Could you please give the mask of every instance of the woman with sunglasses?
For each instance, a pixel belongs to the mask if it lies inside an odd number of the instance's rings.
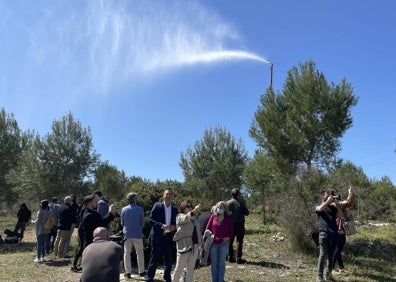
[[[199,209],[200,205],[199,204],[194,208],[190,201],[184,200],[179,207],[179,213],[176,218],[176,226],[177,230],[173,239],[176,243],[177,251],[177,260],[172,279],[174,281],[179,282],[182,272],[186,266],[186,275],[184,281],[189,282],[193,281],[195,265],[199,251],[199,247],[203,245],[202,235],[199,230],[199,224],[196,218],[196,213]]]

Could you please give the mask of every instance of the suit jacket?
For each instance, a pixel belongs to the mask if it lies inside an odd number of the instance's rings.
[[[154,204],[150,213],[149,219],[149,223],[152,228],[151,229],[149,237],[151,241],[161,240],[164,236],[164,232],[162,229],[162,225],[165,224],[165,206],[164,202],[158,202]],[[171,206],[171,225],[175,225],[176,227],[176,218],[178,211],[178,209],[172,205]],[[172,239],[175,232],[176,231],[173,231],[172,233],[167,236],[171,236]]]

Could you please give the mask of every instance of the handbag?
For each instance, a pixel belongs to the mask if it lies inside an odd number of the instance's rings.
[[[54,227],[55,223],[55,219],[50,215],[44,223],[44,228],[48,230],[52,229]]]
[[[356,226],[355,226],[353,218],[349,217],[343,224],[344,230],[345,235],[349,236],[353,235],[357,233]]]

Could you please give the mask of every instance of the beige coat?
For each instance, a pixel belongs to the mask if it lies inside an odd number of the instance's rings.
[[[188,214],[179,213],[176,218],[176,224],[177,230],[175,234],[173,239],[176,243],[177,249],[178,252],[183,253],[188,251],[192,249],[193,245],[192,239],[194,228],[195,226],[198,239],[198,245],[202,245],[203,240],[202,238],[202,234],[200,233],[199,224],[196,219],[194,214],[193,216],[191,212],[186,213]]]

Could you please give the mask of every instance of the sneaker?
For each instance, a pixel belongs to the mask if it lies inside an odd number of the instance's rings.
[[[140,273],[139,274],[140,277],[144,277],[148,274],[147,273],[145,270],[144,272]]]
[[[131,274],[129,273],[125,273],[124,276],[124,278],[128,279],[132,279]]]
[[[37,258],[33,261],[36,263],[41,263],[42,262],[41,258]]]
[[[236,262],[235,258],[231,257],[229,259],[230,264],[231,263],[235,263]]]
[[[44,257],[41,257],[41,262],[46,262],[48,260]]]
[[[72,272],[78,272],[79,270],[80,269],[76,266],[72,266],[71,269]]]
[[[242,258],[238,258],[236,262],[238,263],[236,264],[242,264],[246,263],[246,260]]]

